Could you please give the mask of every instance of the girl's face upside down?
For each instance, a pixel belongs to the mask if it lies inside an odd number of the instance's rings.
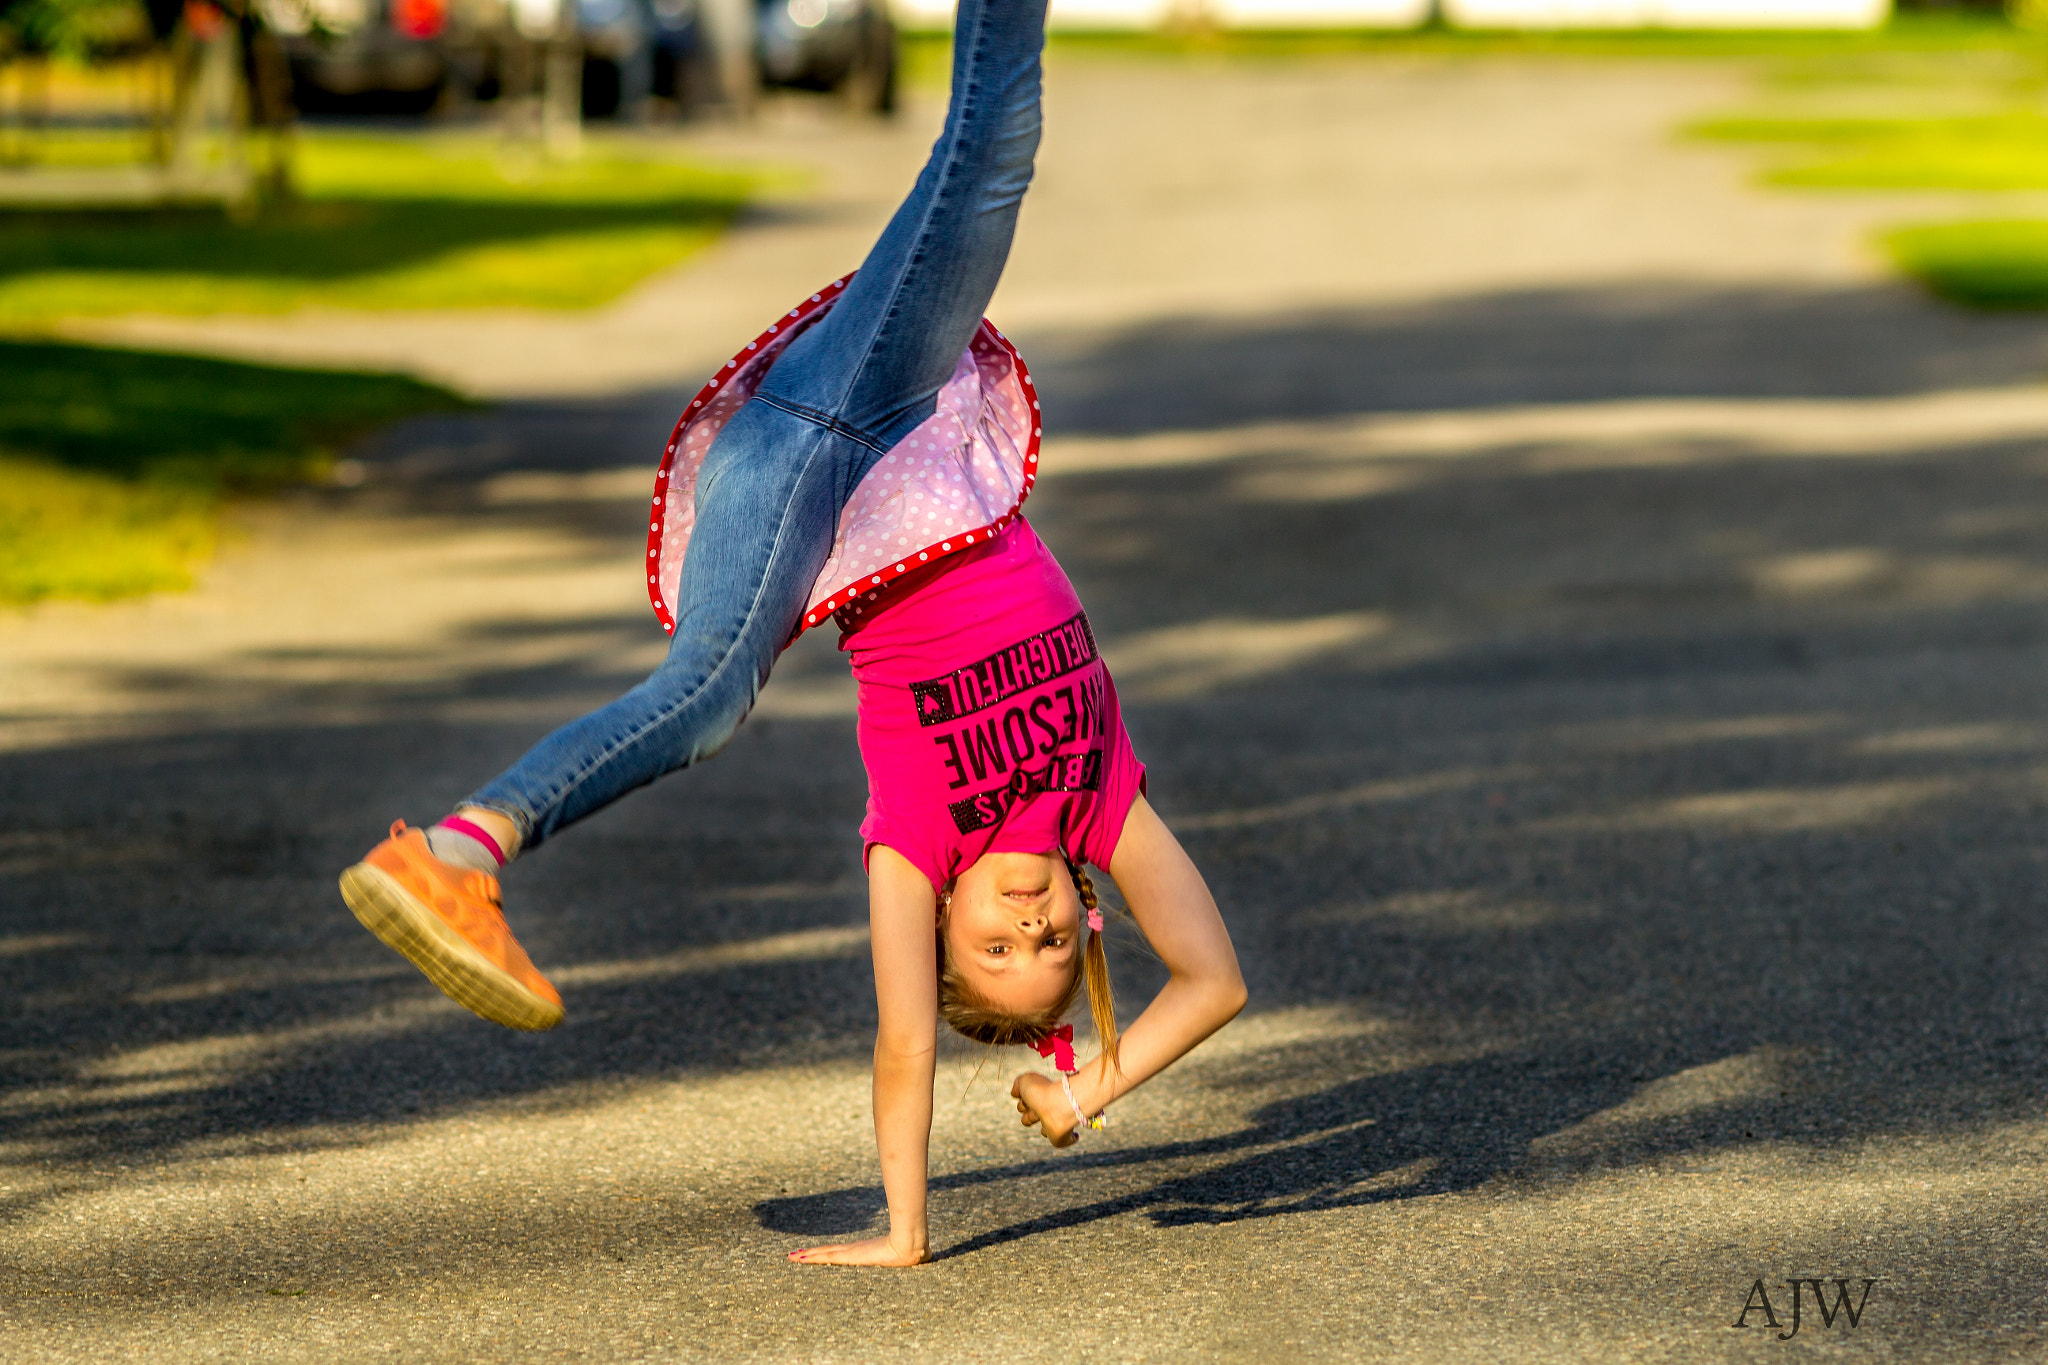
[[[1081,965],[1079,896],[1063,859],[1055,852],[1043,854],[1004,852],[987,854],[958,876],[941,920],[949,960],[966,986],[990,1005],[1009,1014],[1029,1015],[1058,1006],[1072,991]]]

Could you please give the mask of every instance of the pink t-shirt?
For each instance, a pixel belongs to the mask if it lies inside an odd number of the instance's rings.
[[[850,603],[836,612],[859,691],[858,737],[871,791],[861,831],[866,849],[885,844],[923,871],[937,891],[987,851],[1044,852],[1055,850],[1106,868],[1145,776],[1122,725],[1116,693],[1074,588],[1049,552],[1021,516],[986,543],[932,566],[925,576]]]

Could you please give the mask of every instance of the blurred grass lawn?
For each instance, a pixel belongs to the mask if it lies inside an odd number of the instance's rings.
[[[397,136],[315,132],[304,135],[297,160],[300,199],[244,219],[202,208],[113,211],[0,211],[0,326],[27,333],[63,317],[131,312],[277,312],[313,305],[342,308],[583,307],[602,303],[711,242],[763,177],[693,165],[639,144],[597,142],[586,157],[561,163],[516,158],[485,137]],[[216,513],[223,497],[323,475],[336,447],[352,435],[410,413],[463,405],[452,392],[397,376],[309,371],[24,340],[0,342],[0,603],[59,597],[102,599],[184,587],[214,542]],[[117,161],[119,135],[89,132],[46,142],[49,163],[76,167]]]
[[[1799,147],[1805,155],[1767,170],[1761,178],[1769,185],[1809,189],[2002,191],[2048,189],[2048,114],[2023,109],[1962,116],[1832,118],[1828,117],[1742,117],[1708,120],[1690,130],[1705,139]]]
[[[2011,59],[2002,70],[1970,65],[1923,68],[1910,80],[1855,79],[1855,72],[1837,73],[1835,95],[1865,106],[1891,101],[1909,112],[1839,116],[1823,110],[1720,118],[1697,123],[1687,131],[1695,137],[1781,149],[1760,179],[1771,186],[1820,191],[1938,191],[1988,194],[2048,190],[2048,114],[2040,110],[2042,89],[2048,85],[2048,36],[2008,32]],[[1942,297],[1977,308],[2048,308],[2048,219],[2018,217],[2008,212],[1960,220],[1895,226],[1877,239],[1898,267]],[[1956,104],[1956,111],[1925,112],[1927,105]]]
[[[52,597],[104,599],[189,586],[192,569],[213,546],[216,508],[223,497],[323,475],[338,443],[375,425],[417,412],[464,406],[464,400],[444,390],[401,376],[295,370],[216,360],[52,343],[0,341],[0,538],[0,601],[20,603]]]
[[[366,309],[508,307],[576,308],[603,303],[711,242],[763,178],[755,173],[699,166],[623,141],[598,142],[584,158],[561,162],[514,158],[489,137],[309,132],[301,140],[296,164],[299,199],[243,219],[205,208],[104,211],[0,211],[0,326],[23,327],[64,317],[118,313],[280,312],[307,306]],[[88,136],[51,143],[53,162],[90,165],[98,145]]]

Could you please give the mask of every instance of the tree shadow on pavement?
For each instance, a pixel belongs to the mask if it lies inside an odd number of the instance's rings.
[[[1154,431],[1200,431],[1262,421],[1295,421],[1384,412],[1454,412],[1502,405],[1574,403],[1650,398],[1866,398],[2039,382],[2048,365],[2048,322],[2031,313],[1971,314],[1897,286],[1731,287],[1647,284],[1482,293],[1459,298],[1237,318],[1172,318],[1120,329],[1073,332],[1028,329],[1017,338],[1044,398],[1047,436],[1125,435]]]
[[[1329,1010],[1394,1031],[1256,1052],[1244,1068],[1197,1053],[1174,1082],[1248,1110],[1237,1133],[940,1179],[953,1197],[991,1196],[951,1255],[1130,1211],[1167,1223],[1260,1217],[1787,1141],[1825,1152],[1900,1131],[1966,1132],[2026,1112],[2043,1079],[2042,772],[2048,772],[2048,500],[2037,439],[1904,443],[1875,454],[1646,439],[1575,464],[1526,439],[1443,458],[1253,449],[1196,463],[1049,475],[1032,513],[1075,579],[1112,661],[1154,794],[1226,906],[1260,1016]],[[652,629],[609,608],[543,620],[509,615],[448,643],[441,671],[415,675],[366,646],[213,659],[123,680],[139,711],[180,698],[138,737],[51,742],[0,751],[0,1160],[24,1164],[198,1158],[228,1139],[255,1147],[356,1140],[493,1103],[576,1106],[600,1085],[864,1058],[872,1025],[856,828],[865,786],[845,709],[756,717],[721,760],[632,797],[515,868],[511,921],[542,967],[564,974],[572,1024],[549,1037],[508,1036],[449,1006],[347,918],[332,881],[394,815],[427,819],[589,701],[630,684]],[[1049,351],[1037,371],[1069,434],[1240,425],[1265,416],[1663,394],[1883,394],[2033,375],[2039,324],[1941,315],[1890,291],[1801,296],[1558,291],[1318,320],[1193,328]],[[498,413],[488,441],[443,417],[382,439],[391,460],[444,453],[416,497],[447,514],[554,531],[563,567],[636,563],[642,495],[495,505],[461,482],[475,468],[587,472],[601,414],[568,414],[538,436]],[[771,1228],[832,1232],[873,1213],[872,1193],[844,1188],[762,1206]],[[837,676],[829,640],[792,654],[768,694]],[[1120,951],[1116,968],[1127,1005],[1159,984],[1157,966]],[[1226,381],[1256,355],[1274,376],[1305,356],[1299,389]],[[1062,1200],[1037,1213],[992,1198],[1046,1174]],[[1437,367],[1441,385],[1400,379],[1400,357]],[[1144,1188],[1090,1189],[1105,1173],[1143,1172]],[[1682,365],[1685,335],[1724,338]]]
[[[1530,1194],[1607,1170],[1653,1168],[1674,1176],[1716,1176],[1721,1158],[1770,1142],[1795,1145],[1819,1162],[1883,1136],[1922,1136],[2034,1118],[2048,1073],[2048,1034],[1993,1017],[1943,1020],[1937,1037],[1916,1036],[1925,1022],[1857,1002],[1833,1019],[1815,1015],[1791,1024],[1792,1045],[1735,1036],[1735,1030],[1791,1023],[1756,1010],[1725,1026],[1679,1025],[1562,1036],[1554,1046],[1505,1050],[1459,1061],[1391,1069],[1261,1105],[1246,1128],[1204,1138],[1073,1153],[944,1175],[930,1182],[935,1197],[965,1191],[979,1232],[935,1253],[942,1261],[1106,1219],[1141,1213],[1160,1228],[1282,1217],[1474,1190],[1486,1186]],[[852,1237],[873,1229],[886,1204],[879,1185],[761,1201],[754,1212],[766,1229],[803,1238]],[[1329,1073],[1370,1060],[1353,1044],[1324,1042],[1255,1053],[1238,1064],[1243,1079]],[[1024,1182],[1056,1186],[1033,1197]],[[1015,1219],[1018,1206],[1045,1210]]]
[[[1085,1190],[1089,1173],[1156,1167],[1164,1176],[1149,1187],[1075,1205],[984,1232],[938,1252],[934,1259],[953,1258],[1031,1236],[1143,1211],[1161,1226],[1276,1216],[1471,1188],[1526,1163],[1528,1143],[1621,1101],[1645,1078],[1626,1051],[1582,1049],[1571,1057],[1493,1055],[1465,1063],[1424,1067],[1366,1078],[1262,1107],[1248,1128],[1211,1137],[1088,1152],[934,1177],[934,1193],[1058,1176],[1068,1192]],[[845,1236],[860,1233],[884,1206],[880,1185],[759,1203],[755,1214],[771,1230],[801,1236]]]

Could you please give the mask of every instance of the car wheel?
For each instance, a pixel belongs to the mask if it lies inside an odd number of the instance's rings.
[[[607,58],[586,56],[583,63],[581,94],[581,112],[585,118],[608,119],[620,114],[623,102],[623,74],[618,64]]]

